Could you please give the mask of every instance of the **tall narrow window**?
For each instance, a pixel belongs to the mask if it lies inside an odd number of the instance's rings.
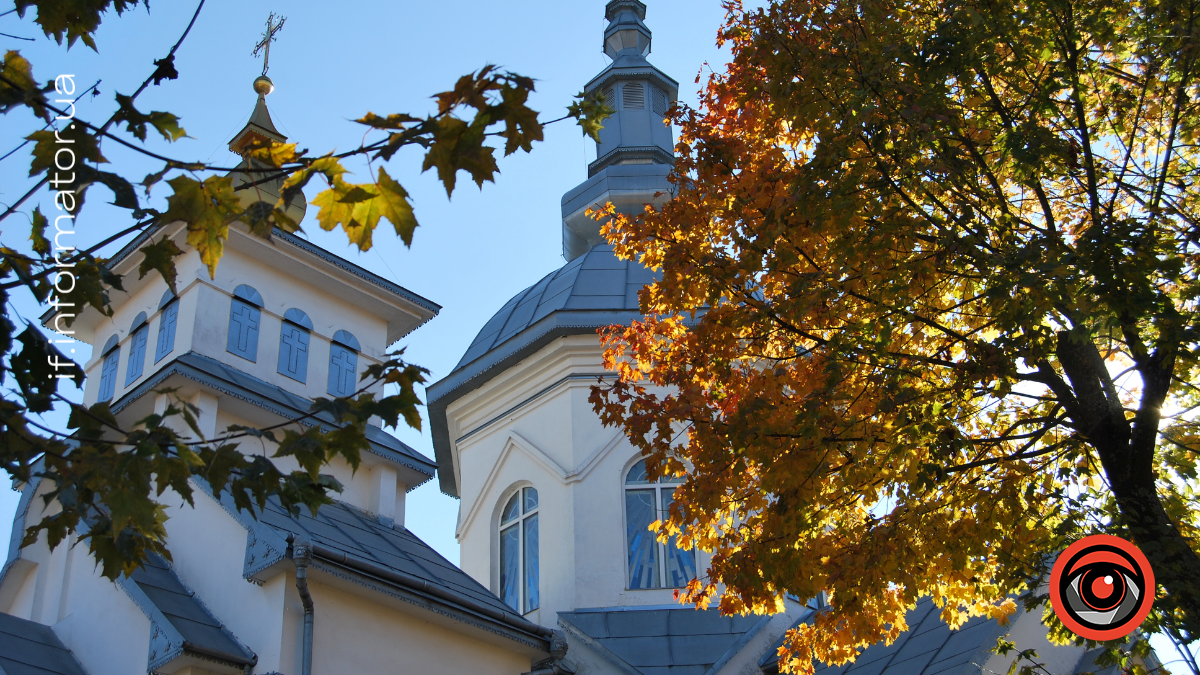
[[[148,339],[149,327],[145,312],[140,312],[135,319],[131,327],[130,350],[125,383],[126,387],[130,386],[143,374],[146,350]]]
[[[682,480],[674,477],[653,480],[647,475],[645,459],[635,464],[628,472],[625,483],[625,499],[627,542],[627,565],[630,589],[677,588],[685,586],[696,574],[695,551],[677,548],[674,535],[666,544],[659,543],[655,535],[648,528],[653,522],[667,517],[675,489]]]
[[[173,351],[178,315],[179,302],[173,293],[168,289],[159,301],[160,317],[156,343],[155,358],[156,363]]]
[[[359,342],[352,334],[344,330],[337,330],[331,344],[327,391],[330,395],[342,397],[351,395],[356,391],[357,377],[357,354],[360,349]]]
[[[101,369],[101,376],[97,401],[102,402],[111,400],[115,393],[115,386],[119,363],[119,343],[117,335],[113,335],[106,343],[102,351],[103,357],[103,363]]]
[[[500,554],[500,596],[506,604],[523,614],[540,608],[538,538],[538,491],[531,487],[525,487],[513,494],[502,511],[499,524]]]
[[[256,362],[259,329],[263,299],[255,289],[247,285],[239,285],[235,290],[232,302],[227,344],[227,351],[252,362]]]
[[[306,382],[308,354],[310,339],[310,335],[313,325],[307,314],[300,310],[291,307],[285,313],[281,331],[278,365],[277,372],[302,383]]]

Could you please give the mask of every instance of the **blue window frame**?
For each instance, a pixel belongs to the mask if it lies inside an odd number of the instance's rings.
[[[131,326],[130,348],[125,385],[127,387],[133,384],[143,373],[149,329],[145,312],[140,312]]]
[[[300,310],[293,308],[285,312],[281,332],[277,372],[302,383],[306,382],[308,354],[310,339],[310,332],[313,326],[312,322],[306,314]]]
[[[232,302],[227,345],[227,351],[252,362],[257,361],[257,346],[263,301],[261,295],[253,288],[247,285],[239,285],[235,290]]]
[[[540,608],[539,572],[538,493],[535,488],[525,487],[513,494],[502,510],[499,524],[500,556],[500,597],[507,605],[524,614]]]
[[[676,486],[683,482],[681,478],[671,477],[654,479],[647,475],[645,459],[631,467],[625,480],[625,511],[627,536],[626,548],[629,589],[681,588],[696,576],[696,555],[694,549],[679,549],[674,535],[666,543],[660,543],[648,528],[653,522],[667,518]]]
[[[97,401],[101,402],[110,400],[114,397],[119,361],[119,344],[117,336],[113,335],[105,344],[102,354],[104,355],[103,360],[99,390]]]
[[[330,395],[342,397],[352,395],[356,390],[357,378],[357,352],[360,348],[357,339],[347,331],[337,330],[331,343],[327,390]]]
[[[162,297],[159,304],[160,310],[160,315],[155,354],[155,364],[171,352],[174,346],[179,304],[174,294],[168,289]]]

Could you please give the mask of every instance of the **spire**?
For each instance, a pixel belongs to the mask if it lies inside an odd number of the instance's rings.
[[[603,51],[613,62],[585,86],[584,93],[600,92],[615,113],[605,121],[597,147],[597,160],[589,165],[589,179],[563,197],[563,235],[564,255],[569,261],[604,241],[599,232],[599,224],[584,215],[589,207],[611,201],[621,213],[639,214],[647,203],[661,204],[671,186],[666,179],[674,162],[673,131],[665,116],[677,97],[679,83],[645,60],[651,49],[652,33],[645,23],[646,5],[640,0],[612,0],[607,3],[605,14],[608,24],[603,35]]]
[[[265,97],[274,91],[273,81],[265,75],[261,75],[254,80],[253,89],[258,95],[257,101],[250,117],[243,129],[237,133],[229,143],[229,147],[232,152],[241,155],[246,147],[256,140],[264,142],[266,141],[285,142],[288,138],[277,130],[271,118],[266,102]]]
[[[230,151],[242,156],[242,160],[231,174],[235,188],[250,183],[258,183],[236,191],[245,209],[259,202],[266,202],[273,207],[278,200],[283,181],[282,177],[260,182],[271,176],[270,167],[248,157],[248,148],[257,143],[284,143],[288,138],[275,127],[265,100],[275,89],[273,82],[267,75],[270,44],[286,19],[280,18],[277,23],[273,12],[268,20],[263,39],[255,49],[254,56],[264,50],[263,73],[253,81],[253,89],[258,96],[250,117],[245,125],[229,142]],[[286,209],[286,213],[298,224],[306,212],[306,200],[302,194],[296,197]],[[255,171],[246,171],[242,169],[255,169]]]

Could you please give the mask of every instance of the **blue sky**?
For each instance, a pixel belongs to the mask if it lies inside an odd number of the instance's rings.
[[[491,62],[539,80],[530,104],[546,119],[558,118],[584,84],[609,63],[601,49],[605,2],[597,0],[499,2],[472,0],[322,3],[208,0],[175,60],[181,79],[150,87],[138,100],[139,110],[167,110],[179,115],[190,137],[171,145],[151,138],[147,147],[176,158],[231,166],[236,160],[225,145],[247,120],[256,99],[250,85],[263,66],[251,54],[271,10],[288,18],[272,50],[269,74],[277,87],[267,100],[278,129],[315,154],[357,147],[365,128],[349,121],[366,113],[429,112],[432,94],[450,88],[458,77]],[[386,231],[377,233],[375,249],[363,254],[350,247],[344,235],[320,231],[311,208],[303,225],[311,240],[444,306],[440,315],[404,340],[410,359],[431,369],[433,382],[449,373],[482,325],[513,295],[562,265],[560,196],[586,178],[586,164],[595,157],[594,144],[568,121],[547,127],[546,139],[530,153],[502,159],[496,183],[479,190],[463,174],[450,201],[432,173],[420,174],[420,151],[400,152],[386,167],[411,193],[420,225],[410,250]],[[189,21],[197,4],[159,2],[118,17],[109,13],[97,37],[98,54],[79,43],[68,51],[41,35],[27,17],[0,16],[0,33],[37,39],[31,42],[0,36],[0,47],[19,50],[33,62],[35,76],[42,81],[69,72],[83,89],[99,79],[100,97],[79,100],[77,115],[100,122],[112,112],[114,92],[131,93],[170,49]],[[718,0],[648,0],[647,24],[655,34],[650,60],[681,83],[680,100],[695,105],[697,75],[728,60],[714,41],[724,15]],[[407,527],[457,563],[458,547],[453,535],[459,502],[441,494],[433,480],[408,495]],[[80,241],[95,241],[131,223],[127,211],[108,206],[105,188],[94,188],[76,226]],[[0,202],[6,206],[29,189],[27,148],[0,163]],[[107,141],[102,150],[117,170],[135,181],[158,168],[131,151]],[[40,124],[23,110],[3,117],[0,154],[8,152]],[[7,541],[18,493],[0,488],[0,541]],[[5,223],[0,239],[7,246],[25,247],[24,220]],[[429,435],[404,428],[396,435],[432,458]],[[15,297],[14,306],[27,319],[41,313],[27,298]],[[159,207],[169,190],[164,186],[153,193]],[[365,165],[352,167],[365,179]]]
[[[451,87],[458,76],[493,63],[539,80],[531,104],[545,119],[558,118],[584,84],[609,63],[601,49],[603,0],[481,0],[312,1],[208,0],[176,59],[180,79],[153,86],[137,100],[139,110],[167,110],[179,115],[190,137],[170,146],[152,137],[146,146],[175,158],[231,165],[237,161],[225,145],[248,119],[256,97],[250,85],[263,66],[251,54],[270,11],[284,14],[288,21],[272,48],[270,74],[277,89],[267,100],[277,128],[314,154],[357,147],[364,128],[349,121],[369,112],[423,114],[431,110],[430,95]],[[498,180],[479,191],[463,174],[451,201],[432,174],[421,174],[419,151],[400,152],[386,167],[410,192],[420,224],[411,249],[383,231],[376,235],[376,247],[365,254],[351,248],[343,234],[321,232],[310,213],[302,225],[311,240],[444,306],[440,315],[403,341],[409,359],[432,370],[432,382],[448,374],[484,323],[512,296],[562,265],[560,196],[586,178],[586,164],[595,158],[594,144],[568,122],[548,126],[545,139],[530,155],[520,154],[501,160]],[[68,51],[41,35],[32,23],[13,14],[0,17],[0,33],[36,39],[31,42],[0,35],[0,48],[19,50],[34,63],[34,76],[43,81],[70,72],[83,89],[99,79],[100,97],[80,99],[76,114],[87,120],[104,120],[113,111],[113,93],[131,93],[153,69],[152,60],[165,56],[191,18],[196,3],[155,2],[149,14],[141,7],[120,17],[109,14],[97,36],[98,53],[78,44]],[[695,106],[699,87],[712,69],[721,70],[729,55],[715,46],[715,34],[725,15],[718,0],[646,0],[654,43],[650,61],[680,82],[680,101]],[[459,501],[441,494],[434,480],[408,494],[406,525],[453,562],[460,558],[454,535]],[[101,204],[109,195],[97,187],[77,223],[80,241],[96,241],[130,224],[128,212]],[[0,204],[6,206],[29,189],[26,150],[0,162]],[[135,181],[160,167],[109,141],[102,150],[117,170]],[[23,110],[0,118],[0,156],[41,125]],[[7,542],[18,494],[0,487],[0,542]],[[25,248],[25,220],[4,223],[0,243]],[[405,428],[396,431],[401,439],[432,458],[430,435]],[[36,317],[42,310],[25,297],[13,297],[13,306],[24,318]],[[1174,659],[1166,644],[1156,642],[1162,659]],[[164,186],[153,194],[160,209],[167,190]]]

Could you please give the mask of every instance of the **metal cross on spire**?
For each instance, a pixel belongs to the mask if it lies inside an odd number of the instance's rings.
[[[282,28],[287,18],[282,16],[277,17],[275,13],[271,12],[266,23],[266,27],[261,40],[256,46],[252,54],[256,57],[263,52],[264,63],[262,74],[265,77],[269,68],[269,58],[270,44],[276,39],[276,35]]]

